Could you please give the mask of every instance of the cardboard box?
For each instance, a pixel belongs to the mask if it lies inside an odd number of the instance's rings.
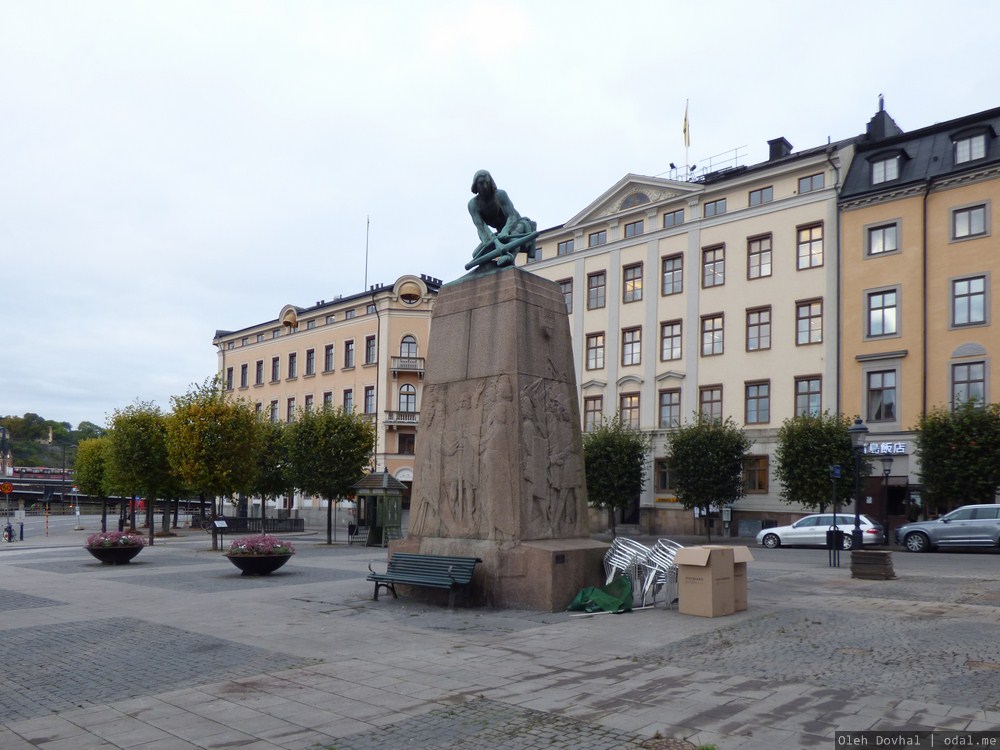
[[[747,610],[748,606],[747,579],[747,563],[753,561],[752,555],[748,547],[744,546],[733,547],[734,553],[734,608],[736,612]]]
[[[676,551],[675,562],[678,567],[678,611],[683,614],[707,617],[715,617],[733,614],[735,610],[734,575],[735,559],[733,547],[727,546],[707,546],[686,547]]]

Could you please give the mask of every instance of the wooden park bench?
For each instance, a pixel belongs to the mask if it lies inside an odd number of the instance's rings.
[[[385,573],[378,573],[372,567],[373,561],[369,563],[370,573],[366,580],[375,582],[374,600],[378,600],[380,586],[384,587],[396,596],[395,583],[449,590],[449,608],[453,608],[456,590],[467,588],[471,582],[476,564],[482,562],[481,558],[442,556],[405,553],[395,553],[390,558]]]

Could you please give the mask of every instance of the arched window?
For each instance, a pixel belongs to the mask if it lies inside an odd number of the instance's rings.
[[[628,209],[643,204],[651,202],[649,198],[645,193],[639,192],[633,192],[627,196],[622,202],[620,206],[620,210]]]
[[[417,357],[417,342],[415,337],[411,335],[407,335],[402,338],[400,345],[400,356],[406,358]]]
[[[416,390],[413,385],[407,384],[400,387],[399,392],[399,411],[412,413],[416,411]]]

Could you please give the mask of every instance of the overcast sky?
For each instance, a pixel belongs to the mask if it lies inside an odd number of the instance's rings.
[[[169,410],[171,398],[215,373],[214,333],[275,319],[281,308],[364,291],[366,223],[370,218],[368,283],[391,283],[402,273],[427,273],[447,281],[459,277],[478,240],[466,210],[472,174],[488,168],[518,208],[544,228],[564,223],[627,173],[661,175],[685,158],[682,130],[685,102],[690,101],[691,164],[740,149],[748,165],[767,159],[766,141],[783,135],[797,151],[861,133],[884,93],[886,108],[905,131],[998,106],[996,39],[1000,2],[957,0],[950,2],[741,2],[492,0],[488,2],[182,1],[0,0],[0,416],[33,412],[56,421],[105,423],[113,410],[143,399]]]

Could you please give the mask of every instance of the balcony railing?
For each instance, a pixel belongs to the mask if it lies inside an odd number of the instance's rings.
[[[419,411],[388,411],[387,409],[385,422],[386,426],[417,426],[419,422]]]
[[[425,358],[421,357],[407,357],[393,356],[391,359],[391,369],[393,377],[397,377],[399,373],[417,373],[423,379],[425,367]]]

